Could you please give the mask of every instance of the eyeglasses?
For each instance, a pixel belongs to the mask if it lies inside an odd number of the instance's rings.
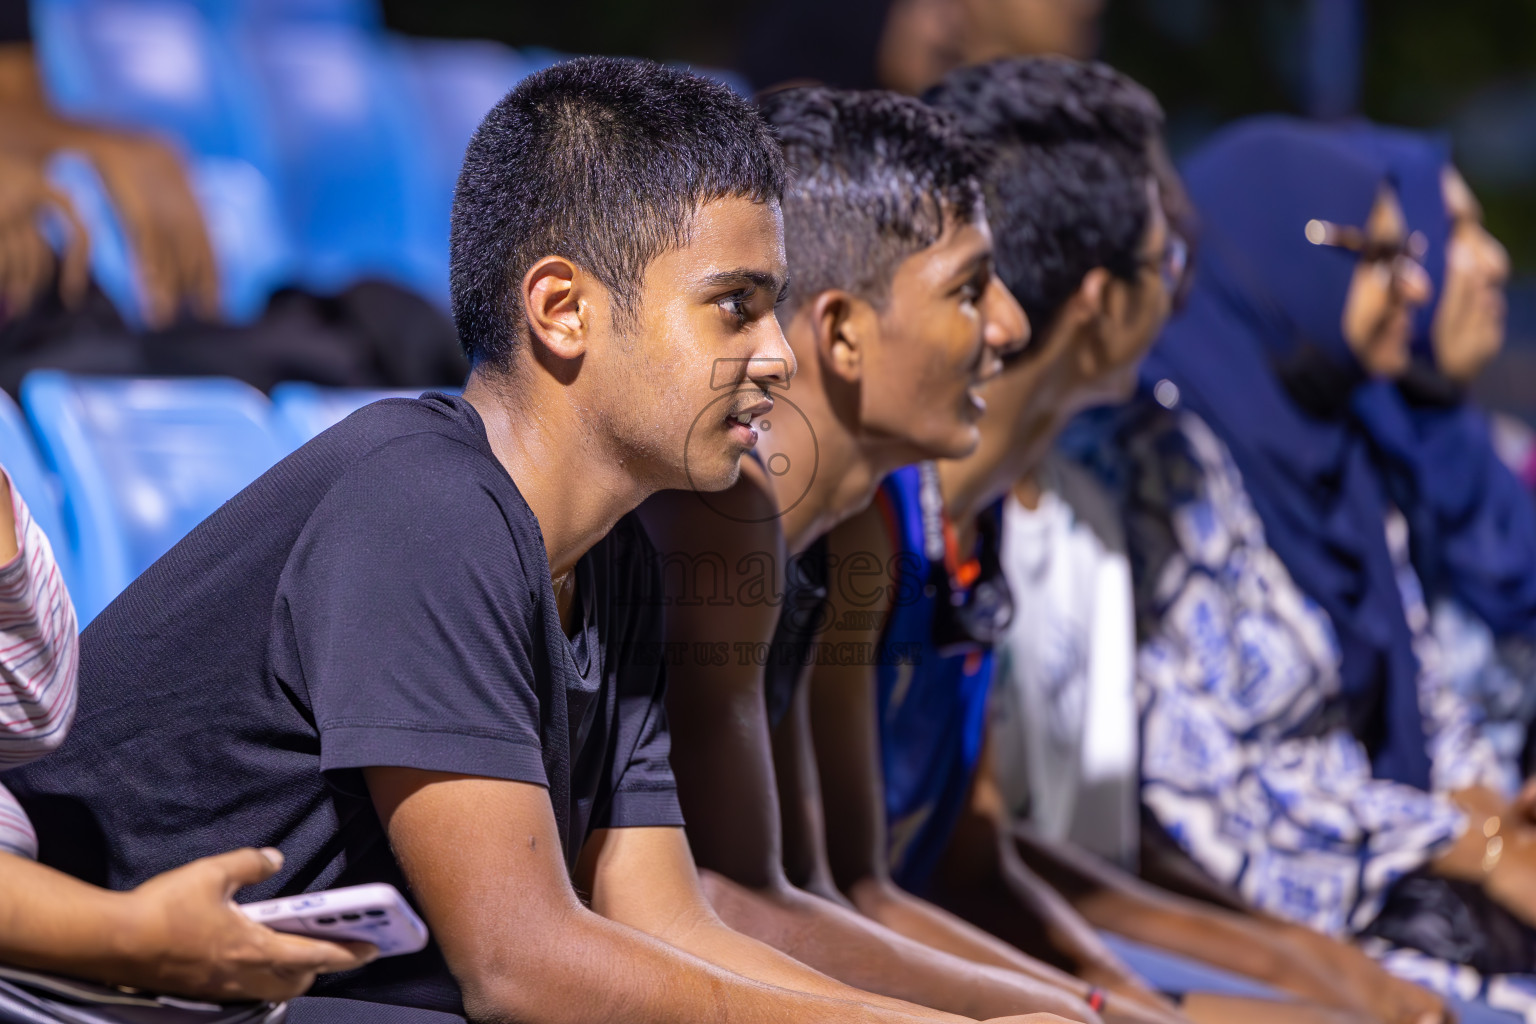
[[[1139,264],[1144,268],[1157,270],[1166,293],[1171,297],[1177,296],[1188,266],[1188,244],[1179,234],[1170,233],[1162,251],[1152,256],[1143,257]]]
[[[1371,239],[1360,228],[1319,219],[1310,219],[1305,226],[1304,233],[1308,241],[1315,245],[1340,248],[1357,254],[1362,262],[1387,264],[1399,277],[1413,270],[1422,270],[1422,261],[1428,247],[1428,241],[1423,232],[1415,230],[1404,237],[1393,240]]]

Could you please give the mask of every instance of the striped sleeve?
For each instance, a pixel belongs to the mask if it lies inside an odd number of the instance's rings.
[[[78,659],[78,640],[75,613],[49,543],[14,486],[10,491],[17,533],[18,555],[0,568],[0,770],[30,761],[60,746],[75,712]]]
[[[37,841],[32,825],[15,799],[4,787],[0,785],[0,851],[35,860],[37,853]]]

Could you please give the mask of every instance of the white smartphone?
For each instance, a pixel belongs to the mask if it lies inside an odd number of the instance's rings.
[[[378,946],[380,957],[413,953],[425,947],[429,939],[428,929],[394,886],[384,883],[372,883],[245,904],[239,907],[250,919],[281,932],[318,938],[368,942]]]

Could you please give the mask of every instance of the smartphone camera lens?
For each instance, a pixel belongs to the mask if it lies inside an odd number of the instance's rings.
[[[317,917],[315,920],[317,924],[324,925],[332,925],[336,923],[337,919],[332,916],[325,916],[323,917]]]
[[[347,921],[357,921],[361,919],[361,915],[356,913],[343,913],[341,916],[342,920]]]
[[[387,914],[385,910],[376,908],[374,909],[365,910],[365,914],[370,917],[383,917]]]

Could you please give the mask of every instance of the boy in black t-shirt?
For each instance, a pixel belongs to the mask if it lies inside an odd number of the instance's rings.
[[[83,635],[79,715],[69,747],[6,780],[38,823],[44,859],[111,886],[133,886],[167,865],[239,844],[282,848],[284,869],[246,895],[258,899],[375,880],[409,891],[435,935],[428,950],[323,980],[320,994],[524,1021],[901,1021],[954,1019],[847,988],[724,927],[704,902],[681,824],[667,753],[659,606],[648,540],[628,511],[659,487],[728,487],[794,362],[772,311],[786,280],[781,213],[783,158],[760,116],[722,87],[651,63],[582,58],[529,77],[488,115],[468,149],[455,200],[452,239],[453,313],[474,369],[463,396],[379,402],[315,439],[221,508],[127,589]]]

